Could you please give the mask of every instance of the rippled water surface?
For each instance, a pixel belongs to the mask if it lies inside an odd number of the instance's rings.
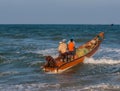
[[[107,91],[120,90],[120,26],[118,25],[111,26],[109,25],[0,25],[0,91],[77,91],[75,90],[80,91],[78,90],[85,91],[91,91],[89,90],[96,91]],[[92,58],[86,59],[84,63],[80,64],[73,68],[68,70],[65,72],[61,74],[49,74],[44,72],[41,68],[45,61],[44,56],[48,55],[52,55],[53,57],[57,56],[57,48],[59,41],[60,41],[64,38],[68,40],[73,37],[76,43],[76,47],[83,44],[91,39],[99,33],[100,32],[105,32],[105,38],[98,51]]]

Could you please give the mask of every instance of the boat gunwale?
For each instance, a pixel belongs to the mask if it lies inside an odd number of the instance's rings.
[[[69,62],[67,62],[56,68],[55,69],[59,70],[61,67],[65,65],[73,62],[82,58],[87,56],[88,55],[96,49],[99,48],[100,43],[97,47],[96,45],[96,48],[95,48],[86,54],[73,60]]]

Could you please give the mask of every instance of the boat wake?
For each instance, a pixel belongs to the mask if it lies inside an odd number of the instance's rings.
[[[85,58],[87,59],[83,62],[86,64],[110,64],[111,65],[116,64],[120,64],[120,60],[107,59],[102,59],[104,58],[100,59],[89,58]]]
[[[119,90],[120,88],[120,86],[118,85],[112,85],[108,83],[100,83],[102,84],[87,86],[89,87],[85,87],[81,89],[78,90],[82,90],[86,91],[91,90],[95,91],[98,90],[96,91],[107,90]]]

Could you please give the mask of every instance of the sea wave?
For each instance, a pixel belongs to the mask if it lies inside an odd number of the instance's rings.
[[[113,60],[120,60],[120,55],[119,57],[120,53],[120,49],[116,47],[116,48],[104,46],[101,46],[97,52],[94,57],[96,59],[100,59]]]
[[[0,78],[1,76],[12,75],[19,74],[19,72],[15,71],[9,71],[5,72],[0,72]]]
[[[33,66],[39,65],[38,66],[42,65],[43,61],[34,61],[29,63],[30,65],[29,64],[30,67]]]
[[[95,64],[112,64],[110,65],[115,64],[120,64],[120,60],[116,60],[108,59],[98,59],[90,58],[86,58],[84,62],[84,63]]]
[[[109,91],[116,90],[120,90],[120,86],[118,85],[112,85],[109,83],[102,83],[100,84],[92,85],[85,87],[79,90],[86,91],[91,90],[89,91],[93,90],[91,91],[95,91],[98,90],[96,91],[107,90],[111,90]]]
[[[105,52],[109,53],[114,52],[120,54],[120,49],[118,48],[106,47],[101,47],[100,52]]]
[[[119,91],[120,90],[120,86],[118,85],[116,85],[108,83],[102,83],[94,85],[84,86],[75,86],[63,88],[59,88],[62,86],[59,84],[54,84],[40,83],[36,84],[38,83],[34,84],[26,84],[12,85],[0,85],[0,90],[3,91],[41,91],[39,90],[43,91],[41,90],[46,91],[98,91],[105,90],[106,91],[111,90],[109,91],[115,90]]]
[[[51,89],[53,91],[54,91],[55,88],[56,90],[60,88],[60,85],[58,84],[53,84],[41,83],[37,83],[35,84],[26,84],[12,85],[0,85],[0,91],[47,91]]]

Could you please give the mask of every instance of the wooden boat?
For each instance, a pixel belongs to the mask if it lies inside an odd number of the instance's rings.
[[[43,67],[43,70],[46,72],[56,73],[60,73],[68,69],[77,65],[78,64],[83,63],[83,62],[87,56],[87,58],[88,58],[95,54],[95,53],[98,49],[100,45],[104,38],[104,32],[102,32],[100,33],[91,40],[82,45],[77,48],[76,47],[76,52],[74,56],[74,60],[73,58],[72,60],[73,57],[71,57],[66,61],[68,62],[63,62],[61,57],[52,58],[51,56],[47,56],[46,59],[47,60]],[[67,56],[69,56],[68,54]]]

